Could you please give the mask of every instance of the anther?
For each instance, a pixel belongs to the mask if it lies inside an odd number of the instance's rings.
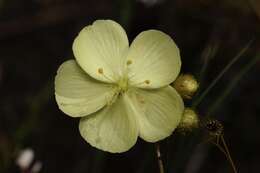
[[[132,64],[132,61],[131,60],[127,60],[127,63],[125,64],[130,65]]]
[[[98,68],[98,72],[99,74],[103,74],[103,69],[102,68]]]
[[[144,82],[146,83],[144,84],[148,84],[146,85],[150,84],[150,80],[145,80]]]

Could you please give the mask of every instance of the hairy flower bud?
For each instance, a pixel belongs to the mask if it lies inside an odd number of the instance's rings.
[[[174,87],[178,92],[184,99],[191,99],[194,94],[197,90],[199,86],[198,82],[197,81],[194,77],[193,75],[189,74],[181,74],[175,81],[173,84]]]
[[[178,127],[178,129],[184,132],[188,131],[192,131],[193,129],[198,127],[199,125],[199,119],[197,114],[193,109],[189,108],[185,108],[184,111],[181,121]]]

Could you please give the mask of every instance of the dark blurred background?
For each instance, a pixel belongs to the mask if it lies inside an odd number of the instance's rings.
[[[156,157],[154,144],[143,142],[140,138],[136,145],[128,152],[121,154],[111,154],[94,149],[82,139],[78,131],[78,119],[69,118],[59,110],[54,99],[54,79],[58,66],[66,60],[73,58],[72,49],[72,41],[83,27],[90,24],[97,19],[111,19],[120,23],[127,31],[130,41],[141,31],[149,29],[158,29],[170,34],[181,50],[182,62],[182,73],[192,73],[200,82],[200,90],[192,101],[188,101],[186,105],[191,106],[225,67],[248,44],[248,48],[229,69],[196,108],[201,117],[210,116],[221,121],[225,128],[224,135],[235,163],[240,173],[258,173],[260,160],[260,140],[259,136],[260,128],[260,76],[260,63],[257,58],[260,54],[260,0],[254,0],[156,0],[0,0],[0,173],[30,173],[26,170],[21,171],[16,162],[19,153],[29,147],[34,153],[34,162],[41,163],[40,173],[107,173],[111,172],[138,173],[159,173]],[[193,133],[184,135],[177,132],[170,137],[160,143],[166,173],[220,173],[231,172],[230,165],[222,152],[214,146],[204,141],[208,140]]]

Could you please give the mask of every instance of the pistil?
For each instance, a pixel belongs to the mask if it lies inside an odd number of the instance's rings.
[[[126,92],[128,89],[128,79],[125,77],[121,78],[118,82],[118,84],[119,92],[122,93]]]

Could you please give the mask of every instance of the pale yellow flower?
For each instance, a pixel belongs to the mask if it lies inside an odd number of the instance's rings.
[[[91,25],[85,27],[78,35],[73,44],[73,50],[76,60],[70,60],[63,63],[58,70],[55,80],[55,96],[59,107],[63,112],[72,117],[82,117],[79,126],[80,133],[85,140],[91,145],[102,150],[112,152],[123,152],[128,150],[136,143],[138,136],[149,142],[156,142],[169,136],[179,124],[184,108],[183,101],[177,92],[169,84],[173,82],[179,73],[181,65],[179,50],[173,40],[163,32],[155,30],[150,30],[142,32],[136,37],[130,47],[127,36],[123,28],[116,22],[109,20],[97,20]]]

